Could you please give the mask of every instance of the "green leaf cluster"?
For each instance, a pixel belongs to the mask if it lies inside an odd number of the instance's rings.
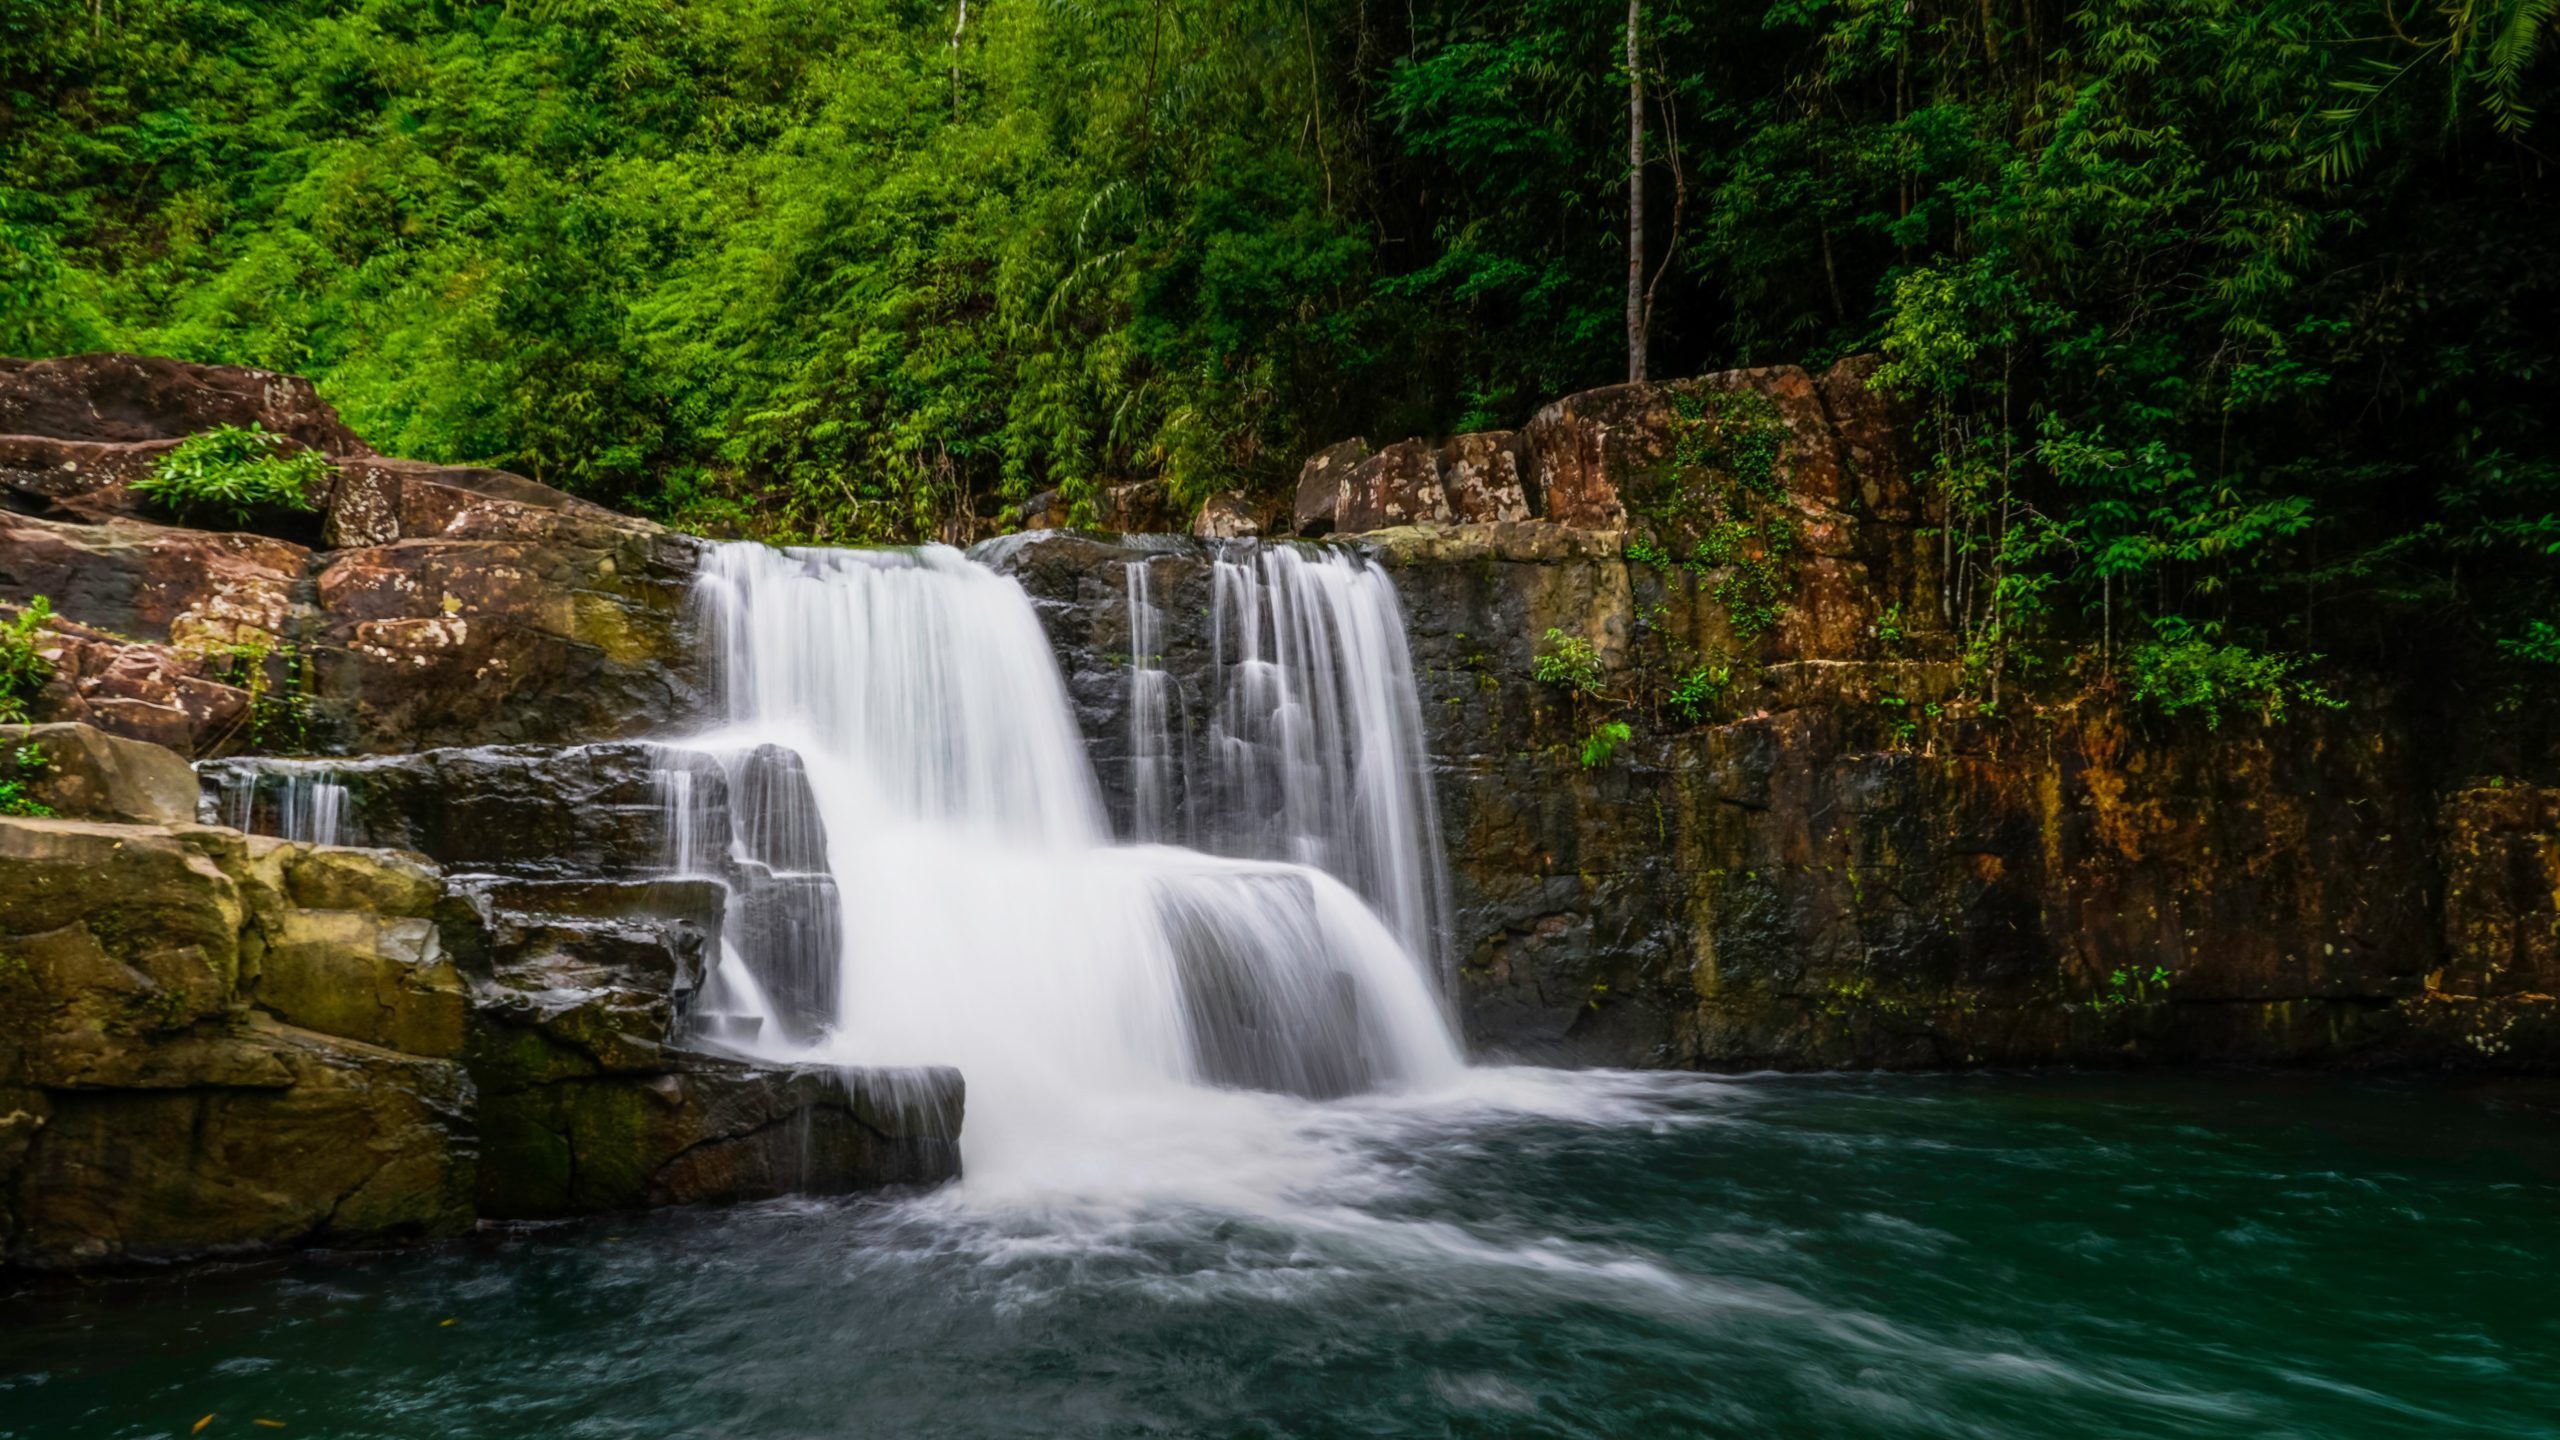
[[[304,372],[385,451],[498,466],[707,531],[833,541],[967,538],[1008,527],[1035,496],[1090,517],[1107,489],[1145,481],[1185,504],[1229,486],[1278,493],[1308,452],[1339,439],[1516,426],[1545,399],[1622,378],[1627,247],[1624,10],[1564,0],[979,0],[966,8],[923,0],[116,0],[22,0],[0,16],[0,349],[33,354],[113,346]],[[1644,0],[1652,374],[1880,354],[1944,525],[1937,601],[1983,694],[2064,665],[2112,677],[2169,622],[2256,656],[2328,655],[2411,670],[2470,663],[2546,684],[2533,627],[2560,613],[2560,201],[2543,128],[2556,74],[2550,0],[2400,6],[2368,0]],[[1674,565],[1774,558],[1773,538],[1744,506],[1722,516],[1755,532],[1639,541]],[[1745,429],[1719,459],[1748,496],[1778,437]]]
[[[245,528],[263,511],[312,511],[332,468],[322,455],[258,428],[223,425],[189,436],[156,462],[151,472],[131,482],[128,489],[147,501],[190,520],[224,522],[235,528]]]
[[[1540,683],[1558,685],[1578,695],[1596,695],[1600,689],[1600,660],[1596,648],[1589,640],[1551,627],[1545,634],[1532,663],[1532,677]]]
[[[52,614],[49,597],[36,595],[12,617],[0,623],[0,723],[21,724],[30,720],[30,707],[52,677],[53,665],[41,652],[42,636],[46,633]]]

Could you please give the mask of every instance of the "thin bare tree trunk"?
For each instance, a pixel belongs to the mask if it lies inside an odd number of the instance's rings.
[[[1644,198],[1644,142],[1643,89],[1639,59],[1639,30],[1642,0],[1629,0],[1624,53],[1629,74],[1629,159],[1627,325],[1629,382],[1640,382],[1646,378],[1647,343],[1645,319]]]

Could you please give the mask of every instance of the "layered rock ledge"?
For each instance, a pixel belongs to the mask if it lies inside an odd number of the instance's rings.
[[[0,1268],[64,1269],[202,1258],[312,1243],[367,1245],[439,1238],[490,1220],[935,1183],[956,1176],[963,1091],[956,1071],[767,1066],[678,1043],[724,912],[715,886],[622,879],[664,841],[635,805],[596,805],[595,786],[645,787],[645,756],[475,751],[390,764],[397,774],[448,779],[478,824],[406,834],[471,863],[451,872],[417,852],[293,843],[196,822],[197,776],[170,752],[76,724],[0,729],[0,751],[42,745],[55,817],[0,817]],[[569,773],[553,806],[495,804],[498,792],[540,793],[554,768]],[[405,823],[387,802],[380,824]]]

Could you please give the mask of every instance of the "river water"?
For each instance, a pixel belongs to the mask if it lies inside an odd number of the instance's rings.
[[[1180,1164],[1096,1166],[1111,1183],[1028,1192],[991,1180],[910,1199],[794,1202],[503,1231],[417,1254],[307,1257],[253,1269],[9,1297],[0,1331],[0,1437],[178,1437],[209,1413],[206,1436],[459,1437],[1344,1437],[2336,1437],[2560,1436],[2560,1088],[2275,1076],[1715,1078],[1480,1069],[1435,1096],[1312,1102],[1236,1093],[1232,1150],[1195,1131],[1164,1142]]]

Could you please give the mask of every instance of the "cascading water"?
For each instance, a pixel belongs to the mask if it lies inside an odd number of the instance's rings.
[[[1158,650],[1160,618],[1152,600],[1148,561],[1142,559],[1124,564],[1130,642],[1128,734],[1132,837],[1141,842],[1159,842],[1178,835],[1171,803],[1180,759],[1172,740],[1171,705],[1173,681]]]
[[[1227,679],[1209,731],[1213,764],[1202,844],[1222,853],[1294,860],[1335,874],[1366,899],[1413,955],[1440,961],[1448,906],[1435,812],[1426,781],[1419,709],[1400,609],[1385,573],[1342,554],[1281,547],[1231,549],[1216,561],[1212,627],[1218,670]]]
[[[1259,746],[1325,793],[1285,804],[1285,815],[1389,841],[1346,846],[1256,826],[1234,850],[1304,854],[1349,867],[1361,892],[1314,865],[1112,842],[1097,785],[1044,633],[1016,582],[939,547],[912,552],[789,550],[733,544],[707,555],[696,594],[726,682],[727,729],[686,743],[728,757],[736,863],[761,882],[827,879],[835,925],[815,923],[804,886],[793,925],[758,922],[751,893],[733,899],[721,988],[735,1017],[759,1005],[780,1022],[732,1044],[769,1057],[874,1065],[957,1063],[971,1086],[966,1144],[973,1176],[1014,1165],[1053,1176],[1112,1129],[1226,1086],[1318,1096],[1447,1081],[1462,1065],[1412,938],[1428,944],[1429,899],[1407,896],[1382,919],[1360,896],[1397,883],[1395,865],[1415,860],[1428,821],[1395,815],[1397,776],[1325,773],[1326,754],[1357,752],[1371,772],[1397,751],[1372,731],[1395,723],[1318,675],[1315,646],[1342,644],[1343,669],[1390,662],[1388,639],[1329,606],[1356,586],[1286,568],[1290,593],[1267,608],[1286,636],[1252,652],[1271,680],[1250,698],[1268,725],[1239,739],[1238,773],[1261,781]],[[806,815],[752,821],[748,756],[783,752],[800,762]],[[822,868],[780,853],[823,850]]]
[[[289,841],[328,845],[341,844],[348,810],[348,790],[329,765],[287,761],[265,761],[257,768],[243,768],[223,774],[214,822],[248,833],[267,833]],[[269,801],[263,811],[259,803],[261,776],[270,778]]]

